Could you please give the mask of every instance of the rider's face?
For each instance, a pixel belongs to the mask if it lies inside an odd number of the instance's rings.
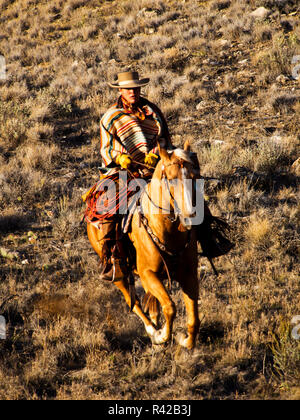
[[[132,105],[133,105],[139,102],[141,88],[139,87],[135,88],[120,88],[119,91],[124,99]]]

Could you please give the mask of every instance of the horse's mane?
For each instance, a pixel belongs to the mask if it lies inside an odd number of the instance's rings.
[[[193,164],[193,162],[190,156],[190,152],[179,148],[176,148],[176,149],[172,151],[176,157],[177,157],[183,160]]]

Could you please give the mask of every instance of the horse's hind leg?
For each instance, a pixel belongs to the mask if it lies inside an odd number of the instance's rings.
[[[154,334],[155,330],[154,326],[144,313],[141,308],[140,303],[138,299],[136,299],[132,310],[142,321],[148,334]],[[124,279],[116,281],[114,281],[114,283],[123,294],[126,302],[129,307],[131,304],[131,299],[129,291],[129,286],[128,282],[126,278],[124,278]]]

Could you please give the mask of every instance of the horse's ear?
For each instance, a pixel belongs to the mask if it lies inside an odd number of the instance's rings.
[[[170,158],[169,154],[166,149],[165,149],[161,146],[159,142],[158,143],[158,147],[160,156],[162,160],[169,160]]]
[[[188,140],[186,140],[184,144],[184,151],[190,152],[190,141]]]

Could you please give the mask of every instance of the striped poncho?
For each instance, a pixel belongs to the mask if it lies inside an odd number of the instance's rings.
[[[146,154],[150,152],[158,154],[157,139],[159,137],[162,144],[166,147],[171,147],[170,138],[166,122],[160,110],[153,104],[144,98],[140,98],[139,106],[142,111],[142,115],[140,116],[127,110],[126,108],[122,106],[122,102],[119,97],[118,102],[111,107],[103,116],[100,122],[100,134],[101,144],[100,151],[102,159],[102,166],[105,168],[114,168],[117,156],[123,153],[130,155],[133,160],[143,163]]]
[[[100,122],[101,154],[102,160],[101,179],[95,184],[81,198],[86,202],[87,206],[85,211],[84,218],[87,222],[102,222],[104,220],[110,220],[118,210],[120,206],[120,201],[129,197],[126,185],[120,184],[120,180],[118,174],[119,168],[116,163],[117,156],[123,153],[130,155],[134,161],[144,163],[145,155],[150,152],[158,154],[157,137],[159,137],[159,141],[162,146],[170,149],[173,148],[165,119],[158,107],[141,97],[138,106],[132,113],[120,97],[118,101],[105,113]],[[103,194],[107,179],[111,180],[115,183],[118,197],[109,197]]]

